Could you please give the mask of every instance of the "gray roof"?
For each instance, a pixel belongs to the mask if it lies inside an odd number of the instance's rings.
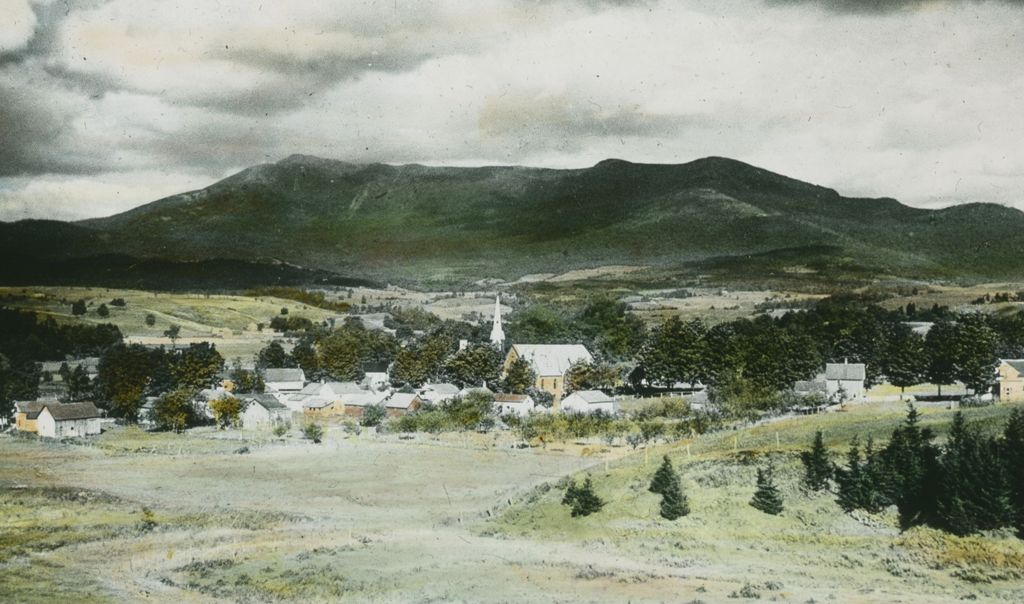
[[[865,379],[866,373],[866,369],[864,363],[827,363],[825,370],[825,379],[830,380],[842,380],[861,381]]]
[[[385,403],[385,407],[393,408],[408,409],[419,398],[416,394],[397,392],[388,397]]]
[[[494,396],[494,402],[501,403],[525,403],[528,399],[532,400],[529,395],[521,394],[496,393]]]
[[[1020,373],[1024,374],[1024,359],[1001,359],[1002,362],[1008,364]]]
[[[288,382],[303,382],[305,378],[303,370],[299,368],[268,368],[264,370],[264,381],[273,383]]]
[[[19,401],[14,402],[16,413],[25,413],[27,419],[36,419],[42,408],[48,404],[61,404],[55,399],[51,400]]]
[[[454,384],[448,383],[426,383],[420,391],[425,393],[429,392],[434,393],[443,397],[446,396],[455,396],[460,392],[460,388]]]
[[[819,393],[823,394],[827,393],[827,387],[825,382],[821,380],[803,380],[795,382],[794,392],[801,394],[806,394]]]
[[[383,404],[387,395],[386,393],[364,391],[360,393],[348,394],[342,397],[343,403],[347,406],[363,407]]]
[[[520,357],[529,362],[538,376],[562,376],[570,368],[573,363],[581,361],[593,362],[593,358],[587,349],[582,345],[575,344],[563,345],[556,345],[542,344],[538,345],[524,344],[517,344],[512,347]]]
[[[260,405],[269,410],[280,409],[289,409],[286,405],[280,403],[276,397],[270,394],[252,394],[243,396],[243,400],[247,403],[255,403]]]
[[[614,402],[614,399],[600,391],[594,390],[577,391],[565,398],[578,397],[588,404],[592,404]]]
[[[44,406],[53,418],[57,421],[65,421],[86,419],[99,418],[100,412],[93,403],[89,402],[59,404],[55,404],[51,401],[44,404]]]

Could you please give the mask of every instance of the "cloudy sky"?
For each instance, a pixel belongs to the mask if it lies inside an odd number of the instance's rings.
[[[912,205],[933,207],[976,200],[1024,207],[1024,0],[327,0],[286,2],[243,0],[0,0],[0,220],[41,217],[70,219],[112,214],[169,194],[200,188],[249,165],[303,153],[352,161],[465,165],[492,164],[581,167],[611,156],[641,162],[679,163],[710,155],[729,156],[852,195],[892,196]]]

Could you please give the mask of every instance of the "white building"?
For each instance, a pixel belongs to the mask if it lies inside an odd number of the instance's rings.
[[[460,391],[459,387],[454,384],[448,383],[426,383],[419,391],[420,398],[425,403],[436,405],[446,401],[451,400],[459,396]]]
[[[61,404],[57,403],[47,403],[39,413],[36,424],[38,434],[45,437],[54,438],[80,437],[99,434],[101,430],[100,412],[91,402]]]
[[[303,370],[299,368],[268,368],[264,370],[264,382],[266,391],[274,393],[296,393],[302,390],[305,385],[305,376]]]
[[[561,400],[561,411],[564,413],[591,413],[596,411],[600,411],[610,414],[615,414],[618,410],[618,405],[616,400],[600,391],[594,390],[585,390],[572,393]]]
[[[866,378],[866,366],[862,363],[849,363],[844,361],[844,363],[826,363],[824,378],[827,396],[831,399],[842,397],[844,401],[853,400],[862,400],[866,394],[865,382]]]
[[[281,396],[280,401],[293,411],[301,412],[305,408],[322,408],[336,401],[340,400],[343,396],[353,394],[362,394],[370,391],[355,382],[342,382],[333,381],[329,382],[314,382],[307,385],[297,393]]]
[[[492,325],[492,329],[490,335],[490,340],[492,344],[500,350],[503,350],[505,339],[506,339],[502,324],[500,300],[500,293],[496,297]]]
[[[499,415],[516,415],[520,417],[528,416],[537,407],[534,399],[528,395],[522,394],[507,394],[499,393],[494,395],[494,406]]]
[[[271,394],[252,394],[242,396],[242,411],[240,415],[240,419],[243,429],[255,429],[268,428],[278,424],[290,421],[291,417],[291,410]]]

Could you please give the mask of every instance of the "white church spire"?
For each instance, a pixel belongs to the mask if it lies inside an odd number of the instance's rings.
[[[503,349],[503,345],[505,340],[505,334],[502,325],[500,299],[500,292],[496,297],[492,328],[490,335],[490,342],[500,349]]]

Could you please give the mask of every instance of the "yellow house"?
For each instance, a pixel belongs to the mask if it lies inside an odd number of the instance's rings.
[[[593,362],[593,357],[583,345],[574,344],[568,345],[546,345],[516,344],[511,347],[507,355],[504,365],[504,372],[518,359],[522,359],[529,363],[536,376],[535,388],[552,394],[556,410],[564,392],[565,372],[576,362]]]
[[[19,432],[38,433],[37,419],[45,404],[59,404],[57,400],[38,401],[17,401],[14,403],[15,409],[15,427]]]
[[[1024,400],[1024,359],[1002,359],[997,368],[997,378],[998,388],[997,393],[999,401],[1015,401]]]

